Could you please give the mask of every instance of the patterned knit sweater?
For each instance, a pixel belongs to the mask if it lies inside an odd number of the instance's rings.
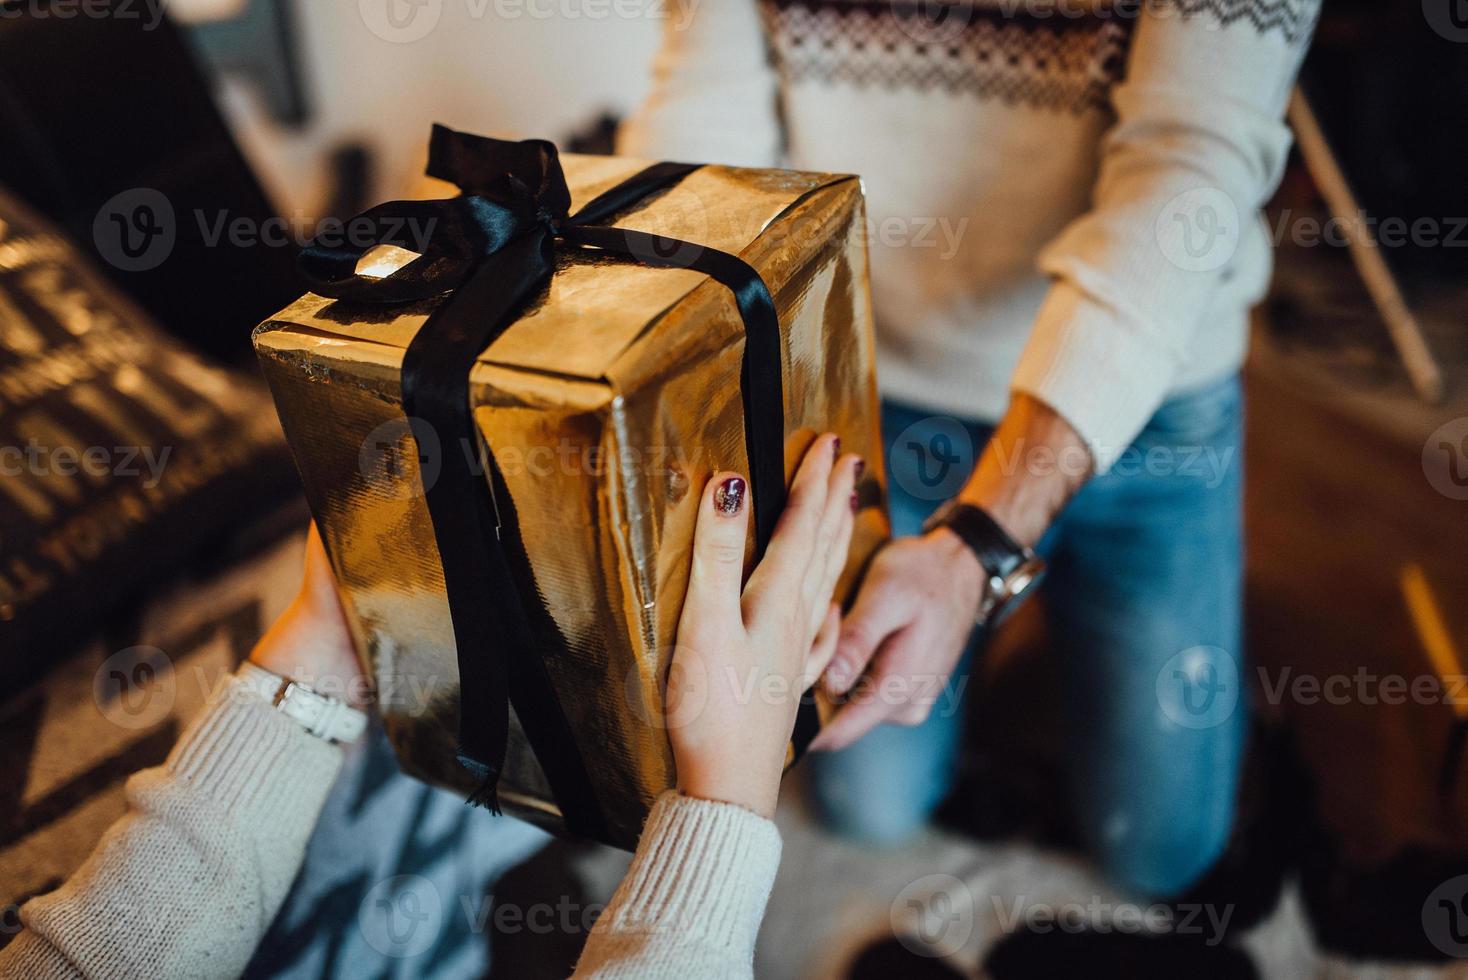
[[[917,406],[975,419],[997,420],[1015,389],[1046,401],[1072,423],[1106,469],[1169,394],[1198,387],[1237,370],[1245,352],[1247,311],[1268,286],[1271,253],[1258,212],[1280,180],[1291,138],[1281,118],[1318,11],[1317,0],[681,0],[654,66],[653,93],[620,132],[618,151],[636,156],[854,172],[864,177],[883,393]]]

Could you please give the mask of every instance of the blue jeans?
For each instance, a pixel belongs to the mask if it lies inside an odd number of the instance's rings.
[[[1065,769],[1076,823],[1088,848],[1114,883],[1142,896],[1173,896],[1198,879],[1216,860],[1228,840],[1247,727],[1241,644],[1241,390],[1236,376],[1165,403],[1111,470],[1084,485],[1038,546],[1050,566],[1039,596],[1063,682]],[[883,725],[845,751],[810,755],[810,782],[819,813],[839,832],[873,843],[898,843],[920,828],[951,787],[961,736],[964,686],[950,685],[925,722],[915,727]],[[882,409],[894,533],[917,534],[924,517],[961,486],[992,429],[888,402]],[[1047,465],[1046,458],[1019,456],[1014,465]],[[969,670],[971,649],[958,669]]]

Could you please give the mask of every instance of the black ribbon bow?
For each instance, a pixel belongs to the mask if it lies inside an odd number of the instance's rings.
[[[427,174],[457,184],[463,195],[448,200],[387,202],[361,215],[382,231],[370,242],[339,249],[313,243],[301,254],[299,266],[316,294],[372,304],[402,304],[450,293],[420,329],[405,352],[401,376],[404,414],[438,435],[441,447],[479,446],[469,398],[469,372],[478,357],[552,278],[558,248],[593,249],[644,265],[691,269],[708,275],[732,290],[745,331],[741,384],[758,556],[763,554],[784,504],[782,342],[773,299],[757,271],[733,254],[603,224],[617,213],[699,169],[697,165],[662,163],[649,167],[592,200],[572,216],[570,195],[554,144],[539,140],[509,143],[433,126]],[[425,493],[445,578],[460,672],[459,760],[480,782],[470,800],[498,810],[496,789],[505,758],[511,701],[570,827],[589,836],[605,837],[605,825],[568,721],[559,706],[532,633],[506,550],[495,500],[510,502],[491,452],[484,446],[487,483],[466,452],[444,451],[439,475]],[[358,276],[358,262],[374,245],[395,245],[421,254],[386,278]],[[813,704],[806,698],[797,724],[796,749],[803,749],[818,727]],[[427,229],[426,243],[414,236]]]

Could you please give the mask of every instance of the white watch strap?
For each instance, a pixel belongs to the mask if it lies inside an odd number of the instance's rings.
[[[331,742],[356,742],[366,728],[367,718],[365,713],[336,698],[320,694],[300,683],[267,670],[249,661],[244,661],[236,673],[238,679],[286,715],[300,724],[311,734]]]

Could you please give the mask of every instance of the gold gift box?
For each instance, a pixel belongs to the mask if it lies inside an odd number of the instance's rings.
[[[743,329],[732,295],[718,283],[687,269],[652,268],[575,251],[561,253],[549,291],[480,355],[469,379],[478,433],[505,476],[534,585],[536,637],[563,712],[571,721],[613,844],[633,846],[652,800],[674,782],[673,761],[661,719],[662,692],[686,584],[699,491],[715,470],[747,471],[740,384]],[[455,759],[459,699],[457,653],[422,480],[433,477],[431,451],[421,454],[402,412],[399,375],[405,348],[435,307],[432,301],[384,311],[309,294],[256,329],[253,339],[339,583],[359,652],[375,681],[384,724],[405,771],[427,781],[469,793],[475,782]],[[847,596],[864,562],[887,535],[862,190],[856,177],[707,166],[617,217],[614,224],[736,253],[760,272],[775,299],[782,331],[787,483],[811,440],[824,430],[840,433],[844,448],[866,457],[855,538],[839,595]],[[543,772],[512,713],[510,745],[498,797],[506,810],[554,831],[563,821]],[[646,166],[631,159],[566,155],[561,158],[576,207]],[[385,275],[413,255],[386,247],[367,255],[358,271]],[[484,656],[516,656],[519,650],[486,650]],[[423,196],[449,196],[440,183]]]

